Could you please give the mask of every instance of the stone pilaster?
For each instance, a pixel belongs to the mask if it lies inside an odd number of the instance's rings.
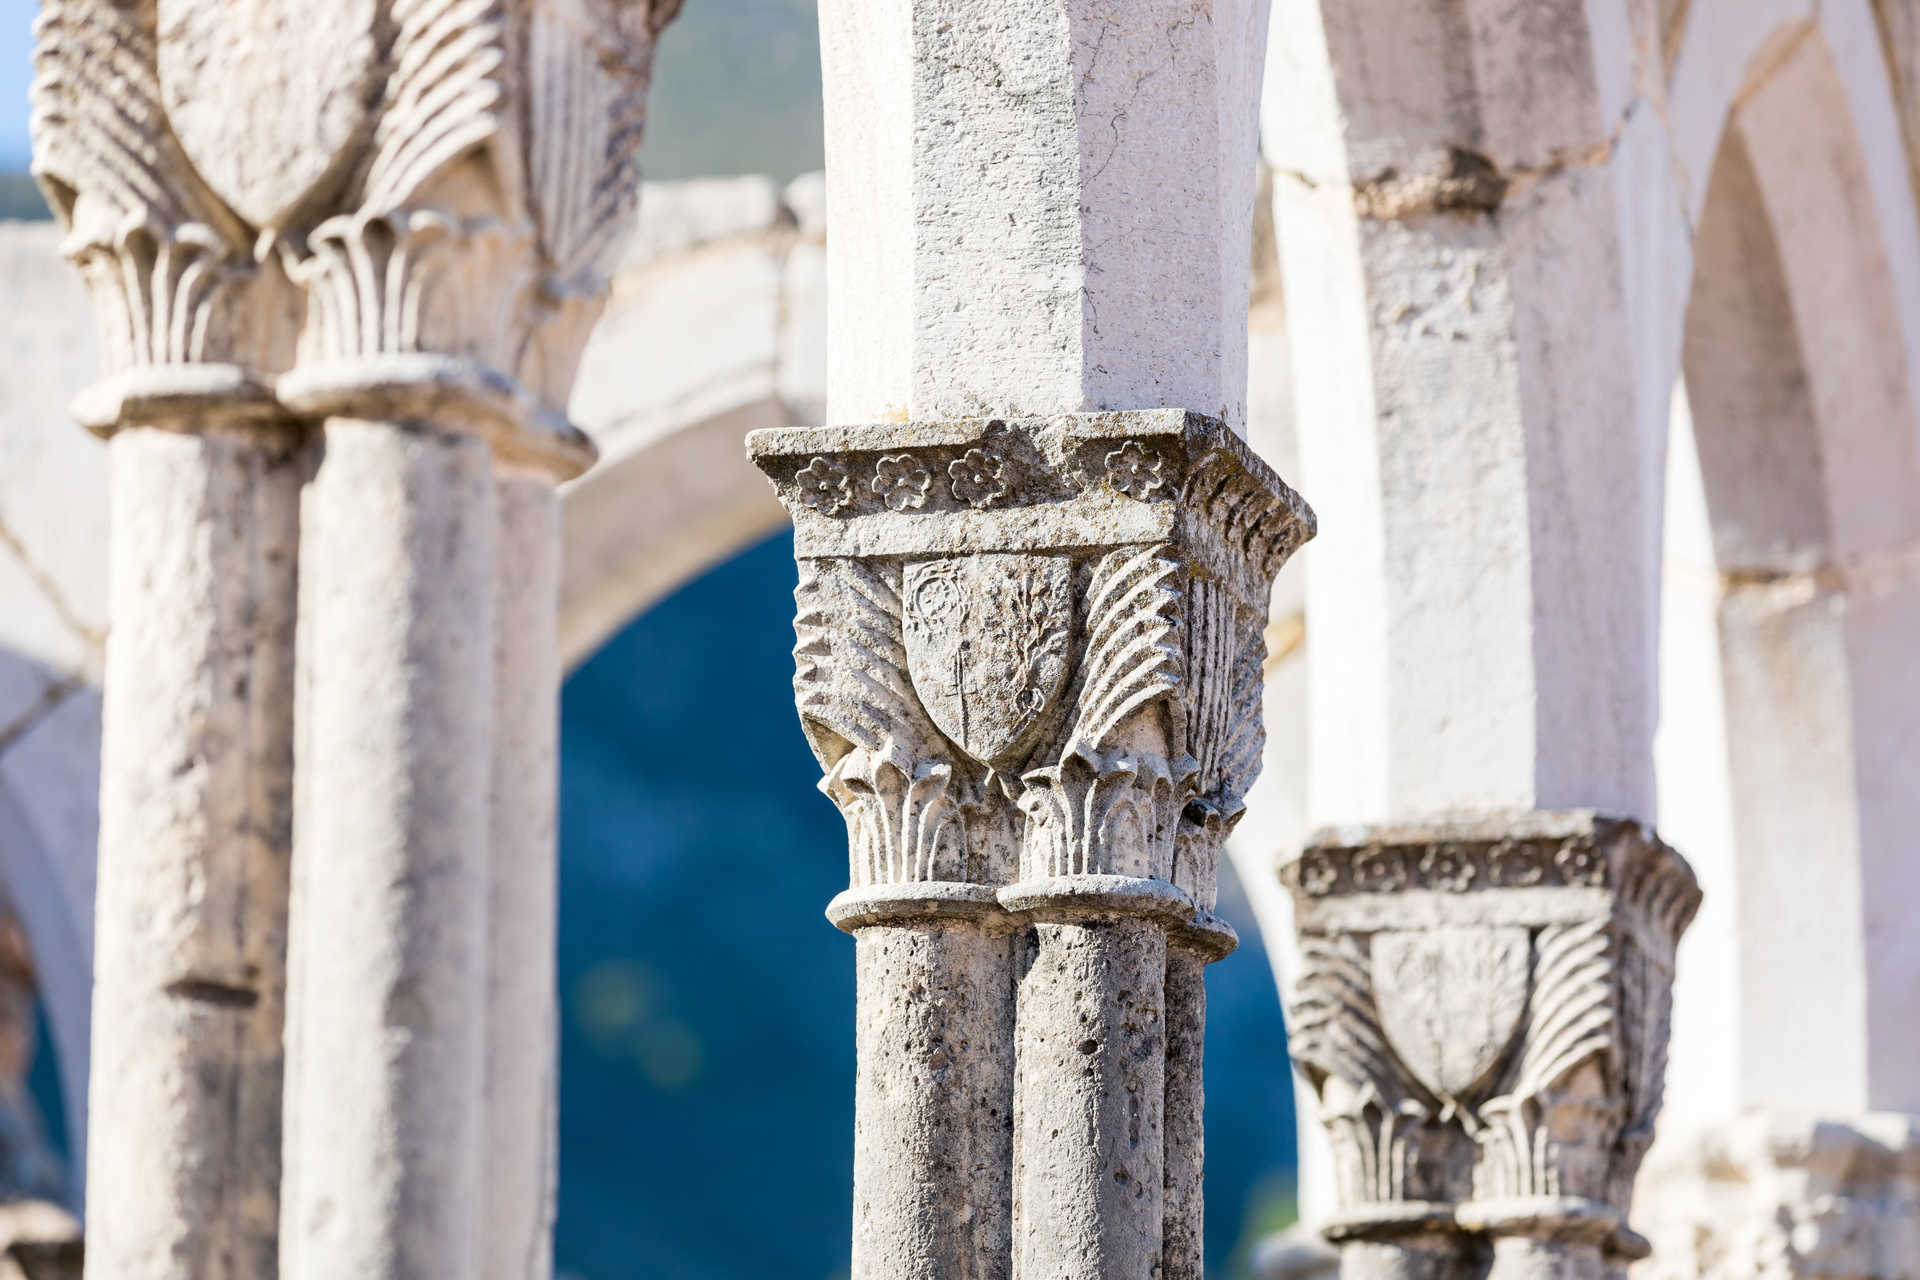
[[[1291,1015],[1292,1053],[1317,1093],[1335,1153],[1340,1210],[1325,1229],[1343,1248],[1343,1274],[1495,1278],[1612,1276],[1647,1247],[1625,1224],[1634,1179],[1653,1132],[1665,1071],[1674,947],[1700,901],[1685,861],[1637,823],[1586,813],[1522,813],[1477,819],[1327,831],[1283,874],[1295,898],[1302,964]]]
[[[94,1275],[219,1280],[273,1275],[279,1186],[298,503],[304,433],[272,401],[269,375],[287,357],[297,305],[277,265],[255,261],[247,228],[189,164],[166,108],[158,12],[153,1],[47,0],[37,25],[33,164],[94,303],[104,358],[103,378],[75,404],[81,422],[109,438],[112,463],[111,629],[106,662],[88,1171],[89,1249]],[[12,1265],[74,1265],[76,1253],[16,1232]]]
[[[1259,671],[1267,593],[1282,562],[1312,533],[1312,513],[1219,422],[1176,410],[756,432],[749,447],[794,517],[801,570],[797,689],[801,717],[849,824],[854,885],[831,909],[836,922],[861,930],[861,1066],[855,1255],[857,1276],[1032,1275],[1142,1279],[1191,1254],[1198,1227],[1198,1062],[1204,1014],[1197,970],[1232,937],[1210,914],[1219,849],[1259,762]],[[994,951],[962,999],[948,953]],[[966,1143],[923,1138],[964,1132]]]
[[[1825,1118],[1782,1109],[1756,1108],[1724,1123],[1660,1145],[1648,1159],[1637,1197],[1638,1212],[1655,1252],[1633,1270],[1636,1280],[1812,1280],[1903,1280],[1914,1275],[1920,1254],[1920,1118],[1902,1113],[1874,1113],[1846,1118]]]

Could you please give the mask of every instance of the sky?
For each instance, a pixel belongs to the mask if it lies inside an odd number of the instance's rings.
[[[662,179],[763,172],[785,180],[821,166],[823,154],[817,21],[813,0],[694,0],[663,36],[656,63],[643,165],[648,177]],[[31,27],[38,0],[0,0],[0,169],[0,173],[25,171],[30,159],[27,93],[31,78]]]
[[[31,25],[38,6],[35,0],[0,0],[0,103],[5,103],[0,109],[0,172],[23,171],[29,163],[30,149],[28,138],[28,88],[31,77]]]

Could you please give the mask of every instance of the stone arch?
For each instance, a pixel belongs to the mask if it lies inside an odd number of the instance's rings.
[[[1832,28],[1790,22],[1759,41],[1734,93],[1700,197],[1674,416],[1660,760],[1662,822],[1699,867],[1711,903],[1682,956],[1673,1081],[1675,1111],[1703,1123],[1756,1103],[1836,1114],[1920,1108],[1910,1049],[1920,1011],[1920,949],[1897,921],[1920,881],[1911,853],[1919,809],[1910,780],[1920,771],[1920,685],[1905,641],[1920,620],[1920,466],[1906,276],[1916,260],[1912,191],[1890,101],[1865,95]]]

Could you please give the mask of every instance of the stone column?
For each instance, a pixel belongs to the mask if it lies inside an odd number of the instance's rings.
[[[282,401],[325,424],[326,445],[304,521],[305,745],[294,939],[303,979],[296,992],[282,1265],[290,1276],[545,1275],[550,1267],[555,1090],[553,964],[557,525],[553,485],[590,465],[593,448],[560,413],[633,207],[645,89],[655,38],[678,4],[573,0],[461,8],[392,2],[339,28],[335,88],[346,94],[358,75],[383,88],[371,110],[335,97],[345,184],[284,222],[277,239],[310,303],[297,366],[278,383]]]
[[[1324,1228],[1343,1248],[1343,1276],[1612,1277],[1648,1249],[1624,1218],[1660,1105],[1670,1013],[1673,952],[1701,897],[1688,866],[1642,825],[1585,812],[1509,814],[1468,821],[1328,830],[1284,874],[1296,900],[1302,966],[1292,1008],[1292,1053],[1317,1093],[1334,1149],[1340,1210]]]
[[[553,1094],[552,908],[555,483],[590,464],[592,447],[559,413],[630,215],[651,50],[677,0],[353,0],[316,7],[276,0],[49,0],[42,22],[36,122],[40,173],[101,308],[111,376],[81,407],[91,425],[116,430],[115,629],[109,653],[95,1068],[95,1271],[112,1276],[539,1276],[547,1269]],[[277,1210],[289,807],[297,811],[285,1094],[286,1195]],[[316,472],[299,498],[296,420],[325,423]],[[292,673],[296,537],[301,671]],[[289,799],[294,721],[300,733],[298,797]]]
[[[113,530],[98,873],[88,1226],[92,1275],[185,1280],[237,1280],[273,1275],[280,1168],[281,1045],[291,804],[296,533],[303,433],[274,405],[263,372],[285,358],[292,334],[288,287],[275,265],[255,262],[245,226],[193,171],[165,111],[154,4],[48,0],[36,29],[35,172],[68,234],[64,248],[86,279],[99,322],[106,376],[75,405],[82,422],[111,439]]]
[[[1231,925],[1202,909],[1194,918],[1169,934],[1166,971],[1167,1045],[1165,1110],[1166,1150],[1164,1175],[1165,1199],[1163,1280],[1204,1280],[1204,1043],[1206,1019],[1205,966],[1232,953],[1239,941]]]
[[[1195,904],[1211,905],[1219,845],[1259,762],[1258,694],[1266,595],[1281,564],[1312,532],[1312,513],[1221,424],[1177,410],[758,432],[749,447],[794,517],[801,569],[797,691],[802,719],[849,824],[855,884],[830,913],[861,936],[861,1049],[856,1181],[856,1275],[1034,1275],[1112,1278],[1162,1274],[1164,1252],[1189,1260],[1197,1243],[1199,969],[1232,935]],[[1002,934],[1021,926],[1015,998]],[[1178,1021],[1170,1078],[1167,974],[1173,973]],[[1170,1098],[1177,1126],[1171,1160],[1165,1123]],[[1171,1188],[1178,1230],[1164,1231]]]
[[[1247,301],[1264,0],[1146,0],[1120,8],[1088,0],[997,0],[976,4],[822,0],[830,223],[828,421],[854,425],[755,445],[799,523],[804,578],[840,558],[881,574],[879,634],[898,646],[891,677],[853,677],[847,696],[903,698],[927,715],[896,758],[901,771],[949,766],[975,824],[1018,834],[964,877],[1017,922],[1019,1080],[1011,1141],[1012,1239],[980,1275],[1138,1276],[1163,1266],[1166,929],[1194,916],[1193,894],[1176,877],[1175,836],[1186,800],[1205,787],[1187,732],[1190,557],[1213,536],[1182,526],[1189,464],[1232,451],[1245,417]],[[1250,506],[1287,529],[1258,533],[1291,549],[1304,517],[1288,500]],[[863,1145],[856,1197],[896,1175],[883,1147]],[[1260,594],[1269,566],[1255,554],[1234,599]],[[893,1097],[885,1063],[874,1062],[861,1098]],[[977,1189],[972,1211],[1006,1214],[1000,1193]],[[1073,681],[1105,663],[1114,684],[1084,689]],[[1075,628],[1114,628],[1108,647]]]

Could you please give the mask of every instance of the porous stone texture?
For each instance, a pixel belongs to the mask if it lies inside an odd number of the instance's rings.
[[[89,1168],[92,1265],[103,1275],[250,1277],[274,1274],[277,1235],[288,886],[294,760],[292,715],[299,490],[306,472],[296,435],[225,428],[190,431],[131,428],[113,440],[113,616],[108,652],[90,1111],[102,1141]]]
[[[548,1268],[552,1154],[553,704],[558,676],[555,484],[590,466],[593,446],[561,412],[631,224],[652,47],[679,2],[356,0],[304,17],[278,0],[241,9],[208,0],[48,0],[38,27],[34,165],[95,304],[107,375],[75,407],[98,430],[322,425],[319,461],[300,519],[302,661],[285,1153],[289,1177],[275,1248],[273,1136],[161,1132],[111,1105],[124,1073],[134,1102],[186,1114],[176,1095],[213,1077],[223,1036],[195,1031],[192,1047],[167,1050],[166,1003],[149,992],[96,1006],[114,1055],[94,1078],[118,1148],[93,1164],[102,1184],[95,1269],[111,1275],[468,1276],[543,1276]],[[236,574],[233,599],[194,600],[195,569],[246,536],[192,512],[154,543],[184,563],[147,573],[116,604],[116,642],[166,650],[146,687],[110,656],[105,846],[112,857],[190,861],[146,895],[116,881],[102,892],[101,991],[112,993],[124,955],[170,999],[259,1014],[243,1058],[278,1061],[282,882],[267,885],[274,915],[262,924],[227,905],[252,889],[225,833],[193,829],[199,773],[281,779],[241,734],[216,738],[192,720],[207,703],[279,696],[247,729],[290,743],[296,714],[280,678],[202,697],[194,655],[227,644],[271,656],[248,628],[292,597],[292,554],[271,589]],[[237,976],[198,938],[160,958],[140,948],[198,911],[226,911],[270,959]],[[122,687],[158,708],[142,760],[116,753]],[[165,514],[162,498],[133,489],[115,497],[122,526]],[[185,756],[174,791],[149,802],[141,770]],[[172,620],[170,591],[185,601],[190,631],[179,644],[144,632]],[[301,504],[290,491],[256,522],[286,532]],[[208,1105],[255,1122],[220,1086]],[[201,1182],[246,1206],[195,1203]],[[172,849],[140,824],[182,826]],[[176,1247],[168,1232],[213,1240]]]
[[[1245,324],[1265,0],[1140,0],[1125,11],[1087,0],[989,0],[969,6],[876,6],[861,0],[831,0],[821,8],[831,237],[830,423],[1175,406],[1217,416],[1243,432],[1247,380]]]
[[[1634,1269],[1635,1280],[1802,1280],[1906,1280],[1920,1273],[1920,1118],[1885,1112],[1849,1118],[1821,1118],[1802,1112],[1756,1107],[1725,1123],[1664,1139],[1641,1176],[1636,1213],[1654,1247],[1653,1255]]]
[[[855,1275],[943,1277],[963,1257],[969,1274],[1123,1278],[1198,1273],[1203,964],[1231,950],[1232,932],[1213,918],[1219,854],[1260,761],[1259,700],[1266,606],[1274,574],[1313,529],[1312,512],[1220,422],[1176,410],[756,431],[748,446],[795,520],[799,568],[795,691],[803,725],[848,825],[852,887],[829,908],[835,923],[860,934],[862,1035]],[[920,1095],[920,1046],[966,1044],[947,1089],[962,1099],[995,1098],[1013,1081],[1011,1132],[993,1105],[975,1105],[963,1149],[989,1172],[970,1177],[923,1135],[952,1127],[953,1098]],[[942,948],[997,957],[972,1001],[950,999],[908,942],[933,938]],[[1019,933],[1016,973],[1002,979],[1005,933]],[[883,1052],[875,1037],[891,1032],[910,1052]],[[913,920],[940,922],[924,935],[900,933]],[[1001,1224],[1012,1185],[1011,1240]],[[1170,971],[1178,1024],[1168,1028]]]
[[[558,1179],[557,837],[558,695],[560,676],[557,633],[560,533],[559,500],[549,476],[506,470],[496,476],[495,508],[497,512],[493,740],[485,961],[488,977],[484,1101],[485,1236],[479,1274],[499,1280],[526,1280],[546,1274],[552,1252],[552,1226]]]
[[[1343,1253],[1343,1274],[1517,1277],[1613,1277],[1648,1248],[1624,1221],[1638,1167],[1652,1139],[1664,1078],[1675,946],[1701,896],[1687,864],[1636,822],[1579,813],[1490,815],[1482,819],[1325,831],[1285,873],[1296,902],[1301,961],[1290,1022],[1292,1056],[1314,1088],[1333,1147],[1340,1206],[1323,1227],[1330,1240],[1363,1246]]]
[[[1027,1275],[1144,1280],[1162,1270],[1165,1151],[1164,1111],[1167,1063],[1164,987],[1166,948],[1165,926],[1149,919],[1038,924],[1019,985],[1016,1272]]]
[[[496,512],[489,450],[481,439],[343,419],[329,424],[324,456],[306,497],[302,536],[300,801],[292,925],[296,960],[288,1013],[287,1153],[280,1274],[292,1280],[377,1276],[478,1275],[482,1228],[483,1054],[487,1036],[488,857],[492,747]]]
[[[918,919],[895,924],[871,923],[855,930],[858,983],[855,1166],[876,1173],[856,1184],[852,1254],[855,1275],[947,1276],[1002,1280],[1008,1277],[1012,1190],[1007,1158],[1014,1114],[1011,938],[1004,932],[965,922]]]

